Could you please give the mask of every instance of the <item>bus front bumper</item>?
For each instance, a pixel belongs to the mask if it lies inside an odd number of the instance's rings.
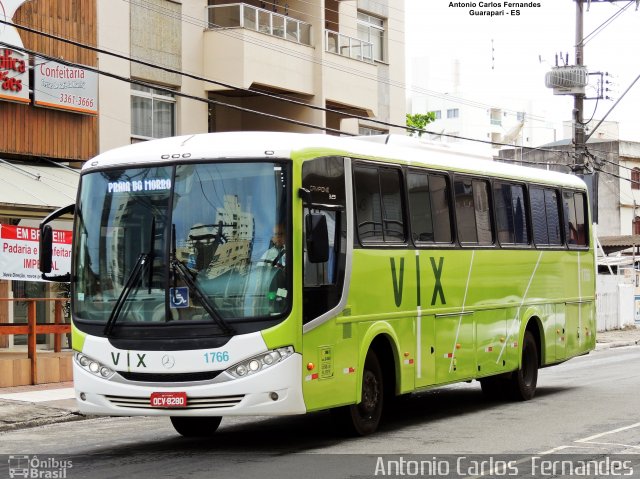
[[[122,416],[203,416],[284,415],[301,414],[306,412],[302,391],[302,355],[294,354],[277,365],[246,377],[217,383],[147,384],[139,382],[106,380],[95,376],[80,367],[74,361],[74,384],[79,411],[84,414]],[[187,403],[185,407],[152,407],[150,398],[153,393],[186,393]]]

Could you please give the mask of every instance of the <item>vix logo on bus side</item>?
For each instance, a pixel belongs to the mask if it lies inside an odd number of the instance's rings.
[[[444,264],[444,257],[440,257],[436,265],[436,257],[429,257],[434,279],[434,284],[431,302],[431,306],[435,305],[438,299],[442,305],[446,304],[444,292],[441,280]],[[402,302],[404,278],[404,258],[400,258],[399,265],[399,272],[397,271],[395,258],[390,258],[390,263],[394,294],[395,305],[399,308]],[[420,256],[416,254],[416,286],[417,306],[421,306],[420,266]]]

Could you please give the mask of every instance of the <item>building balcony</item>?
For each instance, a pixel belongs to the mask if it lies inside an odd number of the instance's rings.
[[[370,63],[374,63],[373,56],[373,44],[356,38],[347,36],[331,30],[325,30],[325,50],[328,52],[333,53],[350,58]]]
[[[311,45],[311,25],[307,23],[288,16],[250,5],[241,3],[233,4],[207,6],[207,20],[209,29],[240,28],[251,30],[264,34],[309,46]]]
[[[305,95],[312,95],[314,91],[313,49],[311,45],[311,25],[291,17],[245,4],[240,3],[211,6],[207,8],[208,29],[204,32],[204,75],[242,88],[261,87],[276,91],[299,93]],[[208,82],[204,87],[209,91],[223,91],[228,89]]]

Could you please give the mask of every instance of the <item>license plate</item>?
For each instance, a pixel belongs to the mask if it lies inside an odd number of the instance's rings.
[[[179,408],[187,406],[187,397],[186,392],[153,392],[150,397],[150,403],[151,407],[164,408]]]

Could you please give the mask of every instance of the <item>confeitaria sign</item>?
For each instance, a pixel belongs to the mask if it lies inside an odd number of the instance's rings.
[[[34,72],[34,105],[60,109],[88,114],[97,114],[97,94],[98,74],[81,68],[36,58]]]

